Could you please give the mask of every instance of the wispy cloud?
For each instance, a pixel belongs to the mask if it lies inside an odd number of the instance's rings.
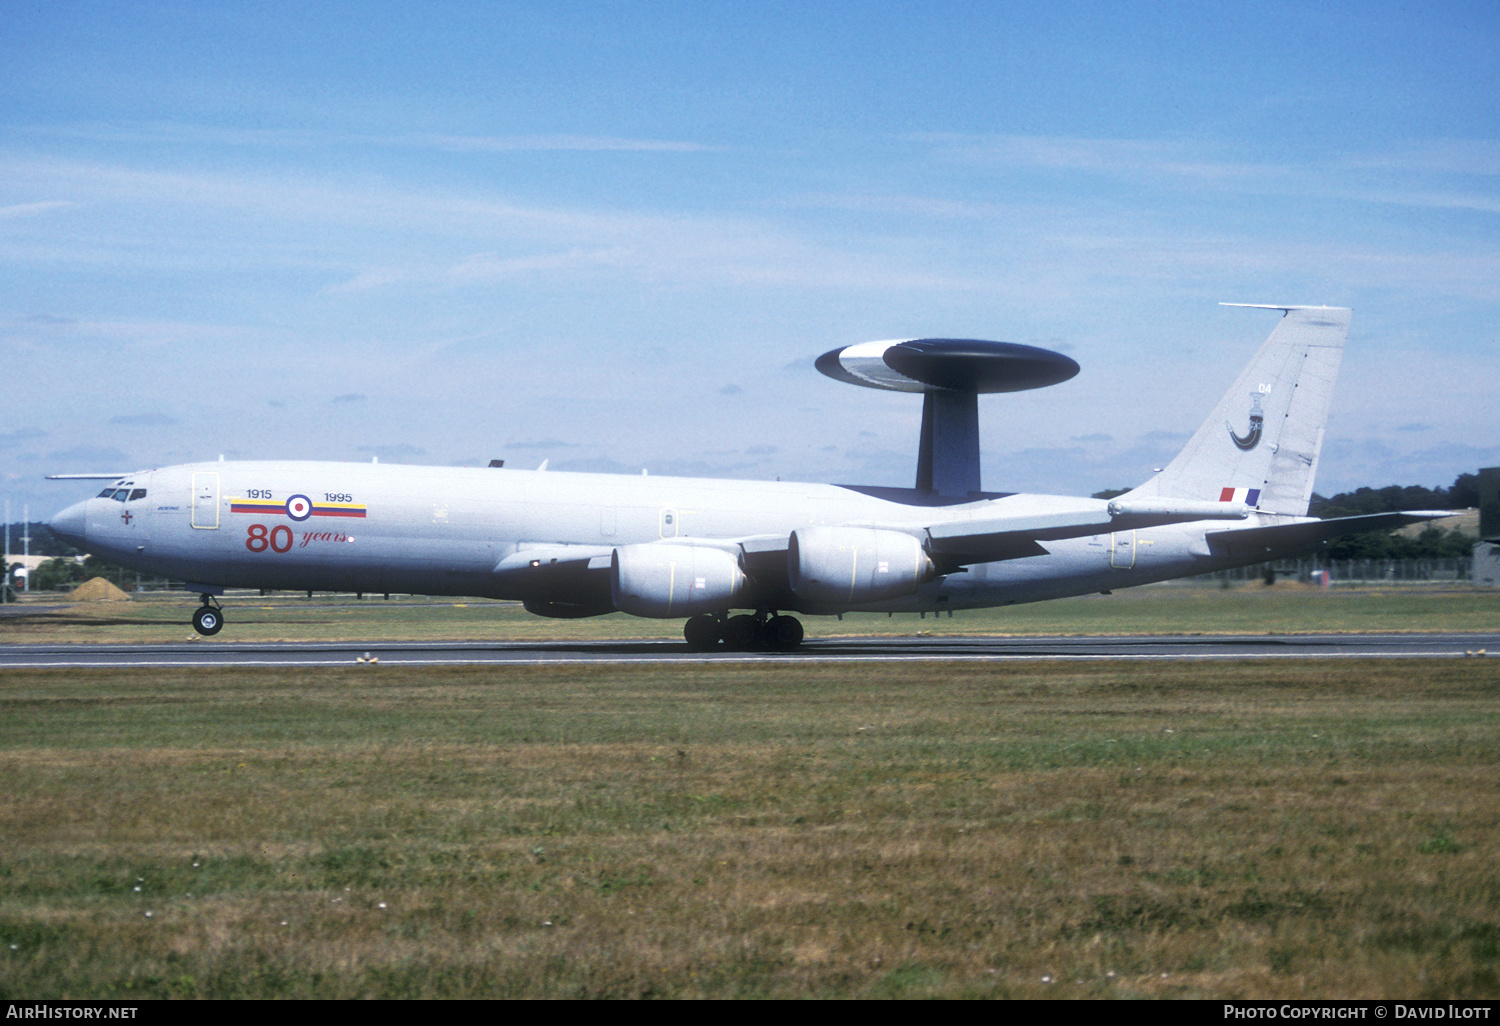
[[[962,201],[940,197],[909,194],[860,194],[810,193],[789,201],[787,205],[828,209],[835,209],[910,217],[953,219],[991,218],[1006,213],[1015,208],[999,203]]]
[[[6,448],[44,437],[49,433],[36,428],[27,427],[10,432],[0,433],[0,448]]]
[[[162,413],[146,413],[133,415],[118,415],[110,418],[109,423],[115,425],[133,427],[163,427],[177,425],[178,419]]]
[[[397,443],[385,445],[361,445],[357,447],[357,451],[370,454],[383,459],[398,460],[424,456],[427,452],[426,448],[406,443]]]
[[[1500,213],[1500,196],[1476,190],[1468,178],[1500,176],[1500,142],[1489,140],[1437,140],[1424,144],[1407,144],[1394,150],[1327,152],[1303,160],[1247,161],[1223,157],[1223,146],[1203,141],[1168,139],[1121,139],[928,133],[909,136],[947,160],[1004,169],[1086,173],[1101,176],[1176,180],[1200,186],[1255,194],[1298,195],[1376,204]]]
[[[547,450],[580,448],[578,443],[567,442],[554,438],[548,438],[539,440],[515,440],[506,442],[506,448],[513,449],[540,449]]]
[[[133,234],[143,222],[171,242],[144,248],[137,233],[123,238],[112,251],[97,230],[73,245],[55,241],[46,259],[105,264],[128,257],[137,268],[143,259],[181,270],[177,239],[185,232],[202,232],[206,218],[229,218],[224,230],[244,233],[249,218],[257,233],[282,226],[275,246],[224,252],[238,266],[255,259],[283,261],[296,252],[298,271],[309,272],[310,253],[350,238],[345,248],[323,256],[324,262],[351,261],[366,265],[327,289],[335,295],[403,284],[434,285],[481,284],[521,274],[608,268],[637,281],[863,290],[917,289],[989,291],[995,284],[988,276],[961,268],[936,268],[904,251],[898,240],[868,246],[842,233],[818,235],[772,217],[724,212],[636,212],[613,206],[593,208],[506,201],[492,193],[402,189],[346,179],[331,183],[267,172],[225,173],[133,168],[121,165],[52,159],[17,158],[0,164],[5,178],[16,184],[51,182],[128,221]],[[503,239],[519,253],[484,252],[446,259],[433,255],[474,239]],[[350,231],[369,231],[399,242],[399,261],[383,260]],[[12,255],[33,262],[42,254]]]
[[[127,471],[130,458],[118,448],[89,445],[81,445],[71,448],[48,453],[48,458],[55,461],[60,465],[67,464],[86,466],[86,471]]]
[[[124,346],[145,350],[182,345],[227,345],[242,346],[263,338],[263,333],[254,329],[232,325],[166,320],[114,321],[62,318],[49,315],[36,315],[8,322],[0,322],[0,343],[23,351],[77,344],[101,344],[116,348]]]
[[[1116,173],[1145,173],[1213,180],[1241,179],[1282,172],[1275,165],[1227,160],[1207,159],[1187,143],[1173,140],[1081,138],[1008,135],[969,135],[949,133],[921,133],[909,137],[914,141],[927,144],[946,157],[973,163],[1060,171],[1071,170]]]
[[[496,254],[476,254],[446,265],[414,264],[397,267],[383,267],[362,271],[351,279],[328,286],[326,292],[333,295],[364,292],[399,285],[458,286],[506,280],[532,274],[616,263],[623,254],[621,250],[574,248],[564,252],[522,257],[502,257]]]
[[[18,204],[0,207],[0,219],[10,219],[37,216],[55,211],[72,207],[77,205],[69,201],[41,201],[37,202]]]
[[[556,151],[596,151],[678,153],[723,152],[727,147],[682,141],[563,134],[557,135],[473,136],[453,135],[416,135],[383,137],[380,142],[387,145],[404,145],[458,152]]]
[[[445,152],[540,152],[547,151],[681,153],[724,152],[728,147],[694,141],[562,133],[554,134],[472,135],[449,133],[364,133],[319,129],[250,129],[163,122],[140,122],[132,124],[79,123],[23,129],[28,135],[114,143],[166,143],[276,149],[335,147],[413,148]]]
[[[1399,189],[1373,189],[1365,190],[1351,189],[1337,194],[1347,199],[1376,204],[1444,210],[1469,211],[1492,214],[1500,212],[1500,196],[1487,196],[1470,192]]]
[[[1409,173],[1432,173],[1500,177],[1500,139],[1435,139],[1421,142],[1406,142],[1387,146],[1375,153],[1351,154],[1342,157],[1339,162],[1352,167],[1372,168]]]

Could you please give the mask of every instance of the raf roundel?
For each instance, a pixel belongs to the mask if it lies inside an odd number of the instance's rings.
[[[293,495],[288,498],[286,504],[286,514],[293,520],[298,522],[307,520],[312,515],[312,502],[306,495]]]

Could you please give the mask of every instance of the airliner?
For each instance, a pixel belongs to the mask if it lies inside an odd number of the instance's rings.
[[[1073,377],[1079,366],[1061,353],[1012,343],[942,338],[868,342],[832,350],[814,362],[829,377],[865,387],[921,393],[925,405],[913,488],[600,474],[490,467],[453,468],[316,461],[217,461],[118,474],[58,474],[53,478],[105,478],[109,485],[51,518],[51,531],[79,549],[136,570],[180,580],[202,600],[191,621],[201,635],[216,635],[225,624],[225,589],[280,589],[516,599],[539,616],[573,618],[613,613],[684,621],[684,639],[693,650],[793,650],[804,638],[798,614],[824,616],[858,611],[924,613],[1000,606],[1118,589],[1297,555],[1335,537],[1435,518],[1438,510],[1318,520],[1307,516],[1326,420],[1352,312],[1343,307],[1230,304],[1279,311],[1277,326],[1180,453],[1146,482],[1111,499],[984,491],[979,474],[978,394],[1044,387]]]

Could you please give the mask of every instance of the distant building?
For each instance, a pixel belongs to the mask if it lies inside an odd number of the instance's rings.
[[[1479,475],[1479,541],[1474,545],[1472,579],[1476,587],[1500,587],[1500,467],[1480,468]]]
[[[10,576],[10,583],[14,592],[27,592],[27,578],[44,563],[57,557],[49,555],[31,555],[9,554],[6,558],[6,571]],[[76,562],[81,563],[88,557],[84,556],[70,557]],[[0,573],[0,578],[4,577],[5,573]]]

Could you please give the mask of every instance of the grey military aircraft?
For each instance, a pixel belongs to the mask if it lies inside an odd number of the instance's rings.
[[[910,339],[845,346],[818,357],[816,368],[835,379],[868,387],[923,393],[924,408],[914,488],[549,472],[328,462],[240,461],[187,464],[114,476],[99,495],[68,507],[50,521],[51,530],[77,547],[131,568],[183,580],[203,599],[191,622],[200,634],[215,635],[225,623],[218,597],[229,587],[511,598],[541,616],[575,618],[620,611],[645,618],[685,618],[684,637],[692,649],[793,650],[804,636],[797,614],[830,615],[853,611],[924,612],[999,606],[1121,588],[1296,555],[1338,536],[1432,518],[1428,510],[1317,521],[1306,516],[1332,392],[1352,314],[1336,307],[1264,306],[1283,314],[1276,328],[1178,456],[1143,484],[1111,500],[983,491],[979,471],[978,394],[1043,387],[1073,377],[1079,366],[1062,354],[1023,345],[958,339]]]

